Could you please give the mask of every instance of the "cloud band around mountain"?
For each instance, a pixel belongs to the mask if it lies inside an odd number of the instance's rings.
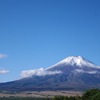
[[[24,77],[29,77],[34,75],[37,76],[42,76],[49,75],[58,74],[62,72],[60,71],[48,71],[42,68],[38,69],[32,70],[25,70],[21,72],[21,76]]]

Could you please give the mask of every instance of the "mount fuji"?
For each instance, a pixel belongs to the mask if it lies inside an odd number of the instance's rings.
[[[0,86],[0,90],[13,91],[31,91],[52,90],[76,90],[80,91],[93,88],[100,88],[100,66],[98,66],[91,62],[80,56],[72,56],[68,57],[54,65],[44,69],[42,68],[37,70],[33,70],[32,74],[27,77],[25,77],[19,80],[5,83],[1,83]],[[25,70],[23,73],[24,77],[27,73]]]

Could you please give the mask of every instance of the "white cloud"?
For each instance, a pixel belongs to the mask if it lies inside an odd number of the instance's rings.
[[[0,59],[8,57],[8,55],[4,54],[0,54]]]
[[[0,74],[5,74],[9,72],[8,70],[0,69]]]
[[[21,72],[21,76],[24,77],[29,77],[33,75],[40,76],[50,75],[57,74],[61,73],[61,71],[48,71],[42,68],[38,69],[32,70],[26,70]]]
[[[97,71],[85,71],[81,69],[76,69],[75,71],[79,73],[84,73],[93,74],[100,73]]]

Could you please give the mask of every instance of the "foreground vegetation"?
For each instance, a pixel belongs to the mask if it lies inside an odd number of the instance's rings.
[[[84,95],[80,97],[80,96],[69,97],[67,96],[57,96],[52,99],[55,100],[100,100],[100,90],[98,89],[92,89],[87,91],[83,94]]]
[[[13,96],[9,97],[1,97],[0,100],[100,100],[100,90],[98,89],[92,89],[87,91],[82,95],[84,96],[79,97],[81,96],[75,96],[71,97],[65,96],[56,96],[53,98],[40,98],[26,97],[11,97]]]

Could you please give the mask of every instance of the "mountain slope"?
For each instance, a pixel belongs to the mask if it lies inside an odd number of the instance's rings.
[[[0,90],[17,91],[37,90],[83,90],[91,88],[100,88],[100,67],[85,59],[80,56],[72,56],[63,60],[52,66],[45,69],[41,69],[43,70],[38,73],[38,71],[31,76],[29,77],[23,78],[23,79],[11,82],[7,82],[7,83],[0,84]]]

